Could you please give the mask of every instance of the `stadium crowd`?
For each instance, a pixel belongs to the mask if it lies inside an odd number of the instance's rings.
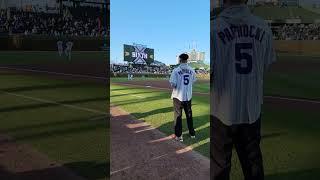
[[[274,39],[279,40],[320,40],[320,24],[296,24],[290,25],[287,24],[280,26],[275,30],[274,31]]]
[[[170,74],[170,68],[166,66],[146,66],[134,67],[130,67],[126,65],[119,65],[113,64],[111,67],[111,72],[116,73],[124,73],[141,74],[150,74],[148,73],[155,74]]]
[[[98,16],[94,17],[92,16],[78,17],[71,14],[62,16],[58,14],[51,14],[40,12],[25,12],[20,10],[12,11],[8,14],[6,10],[0,10],[0,33],[17,34],[31,35],[34,34],[41,35],[58,36],[62,35],[73,36],[88,36],[92,37],[103,36],[109,36],[109,28],[105,28],[101,20],[102,18]]]
[[[120,73],[143,74],[170,74],[172,71],[174,67],[166,66],[146,66],[134,67],[130,67],[127,65],[112,64],[111,67],[111,72],[114,73]],[[209,71],[204,69],[197,69],[195,70],[196,74],[209,74]]]

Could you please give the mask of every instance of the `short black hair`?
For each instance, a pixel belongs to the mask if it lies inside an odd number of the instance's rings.
[[[238,4],[245,3],[245,4],[249,1],[247,0],[229,0],[230,2]],[[224,2],[225,4],[227,0],[224,0]]]
[[[179,56],[180,60],[185,61],[187,61],[189,57],[188,54],[184,53],[180,55]]]

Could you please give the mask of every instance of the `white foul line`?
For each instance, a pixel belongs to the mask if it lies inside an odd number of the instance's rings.
[[[115,82],[114,84],[129,86],[141,87],[146,88],[154,89],[167,90],[171,90],[170,88],[156,87],[149,86],[139,85],[127,83]],[[196,94],[205,95],[209,95],[209,93],[195,92],[192,93]]]
[[[108,115],[108,113],[106,112],[96,110],[82,107],[72,105],[68,104],[65,104],[57,102],[44,99],[38,98],[33,97],[20,94],[12,93],[4,91],[0,91],[1,92],[5,94],[22,98],[31,100],[40,102],[53,104],[66,107],[69,108],[79,110],[90,112],[98,114]]]
[[[282,97],[272,96],[264,96],[265,98],[276,99],[284,100],[293,101],[300,102],[309,103],[320,104],[320,101],[312,100],[303,99],[291,98]]]
[[[111,92],[125,95],[129,95],[135,97],[141,98],[145,98],[145,97],[137,95],[134,95],[126,93],[122,93],[117,91],[117,92],[111,90]]]
[[[22,71],[31,72],[44,73],[57,75],[61,75],[75,77],[89,78],[93,79],[97,79],[108,80],[108,78],[106,77],[102,77],[87,75],[76,74],[62,73],[49,71],[39,70],[29,69],[23,68],[19,68],[5,67],[1,66],[0,69],[4,69],[13,70]]]

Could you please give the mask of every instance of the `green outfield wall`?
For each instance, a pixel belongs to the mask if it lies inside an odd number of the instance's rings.
[[[28,36],[22,35],[13,35],[9,36],[0,36],[0,50],[9,50],[32,51],[57,51],[57,40],[61,40],[65,42],[68,41],[72,41],[74,44],[72,50],[77,51],[96,51],[100,50],[104,47],[107,47],[109,43],[109,38],[97,37],[52,37],[37,35]]]
[[[304,53],[315,53],[320,52],[320,40],[277,40],[279,41],[275,41],[275,47],[277,51],[281,52],[285,52]]]
[[[169,78],[170,76],[170,74],[162,74],[146,73],[135,73],[133,75],[136,79],[137,77],[154,78]],[[208,74],[198,74],[195,76],[199,79],[204,79],[208,80],[210,79],[210,75]],[[128,77],[128,74],[126,73],[111,73],[111,77]]]

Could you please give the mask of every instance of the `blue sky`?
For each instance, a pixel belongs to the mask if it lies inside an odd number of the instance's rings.
[[[209,63],[210,51],[210,0],[124,0],[111,0],[110,4],[111,24],[111,46],[111,62],[123,62],[123,44],[131,44],[136,43],[145,45],[149,48],[154,48],[155,52],[155,59],[168,64],[176,64],[176,55],[189,50],[189,44],[196,44],[197,50],[206,52],[206,62]]]

